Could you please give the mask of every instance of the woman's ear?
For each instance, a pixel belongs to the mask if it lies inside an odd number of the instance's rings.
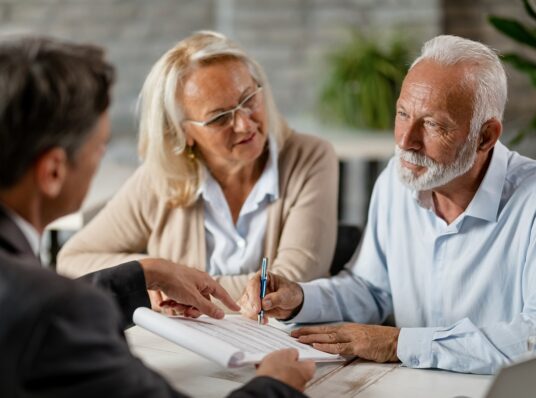
[[[36,184],[41,192],[46,196],[53,199],[59,195],[63,187],[67,173],[68,163],[68,158],[64,148],[55,147],[43,153],[37,160],[35,164],[34,172]]]
[[[188,134],[186,134],[186,143],[188,147],[193,147],[195,144],[195,142],[192,137]]]
[[[195,143],[195,142],[190,133],[190,129],[192,126],[188,123],[184,121],[180,122],[180,127],[185,138],[186,144],[188,146],[192,147]]]
[[[478,151],[489,152],[495,145],[501,135],[502,131],[502,123],[498,120],[496,118],[492,118],[484,123],[481,129],[480,136],[480,141],[478,145]]]

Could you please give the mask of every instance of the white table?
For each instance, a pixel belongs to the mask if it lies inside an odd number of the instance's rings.
[[[409,397],[414,398],[452,398],[458,396],[476,398],[483,397],[491,381],[491,377],[487,376],[471,375],[432,370],[420,370],[405,368],[397,364],[379,364],[356,360],[346,365],[335,364],[318,364],[315,377],[309,385],[305,393],[311,397],[326,398],[338,397],[385,398]],[[198,355],[184,349],[139,327],[133,327],[126,332],[131,349],[144,363],[165,377],[176,389],[195,397],[223,397],[233,390],[239,387],[254,377],[255,371],[252,367],[236,369],[226,369]]]

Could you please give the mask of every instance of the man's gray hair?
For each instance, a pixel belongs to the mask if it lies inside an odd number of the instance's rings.
[[[505,71],[496,52],[482,43],[451,35],[440,35],[426,42],[422,47],[421,54],[411,65],[410,69],[423,60],[432,60],[445,66],[463,63],[469,66],[463,83],[469,84],[473,87],[475,95],[471,125],[471,132],[470,137],[476,138],[483,124],[492,118],[502,121],[505,106],[507,98],[507,80]]]

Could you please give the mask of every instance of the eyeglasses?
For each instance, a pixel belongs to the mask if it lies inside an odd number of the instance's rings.
[[[203,127],[208,127],[216,129],[223,129],[228,127],[235,122],[235,113],[239,110],[241,110],[249,116],[256,110],[260,102],[260,97],[257,95],[262,91],[262,86],[257,86],[257,89],[246,97],[235,107],[227,111],[218,114],[206,121],[183,120],[185,122],[192,123],[192,124]]]

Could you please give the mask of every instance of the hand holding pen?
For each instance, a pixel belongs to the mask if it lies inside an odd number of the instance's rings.
[[[300,310],[303,302],[303,292],[299,284],[291,281],[286,278],[275,273],[266,271],[264,274],[265,281],[263,283],[263,272],[261,266],[261,271],[257,272],[249,281],[242,296],[238,302],[240,306],[242,315],[250,319],[257,319],[260,323],[265,324],[268,322],[268,318],[285,319],[289,319]],[[266,259],[266,267],[268,267],[268,259]]]

